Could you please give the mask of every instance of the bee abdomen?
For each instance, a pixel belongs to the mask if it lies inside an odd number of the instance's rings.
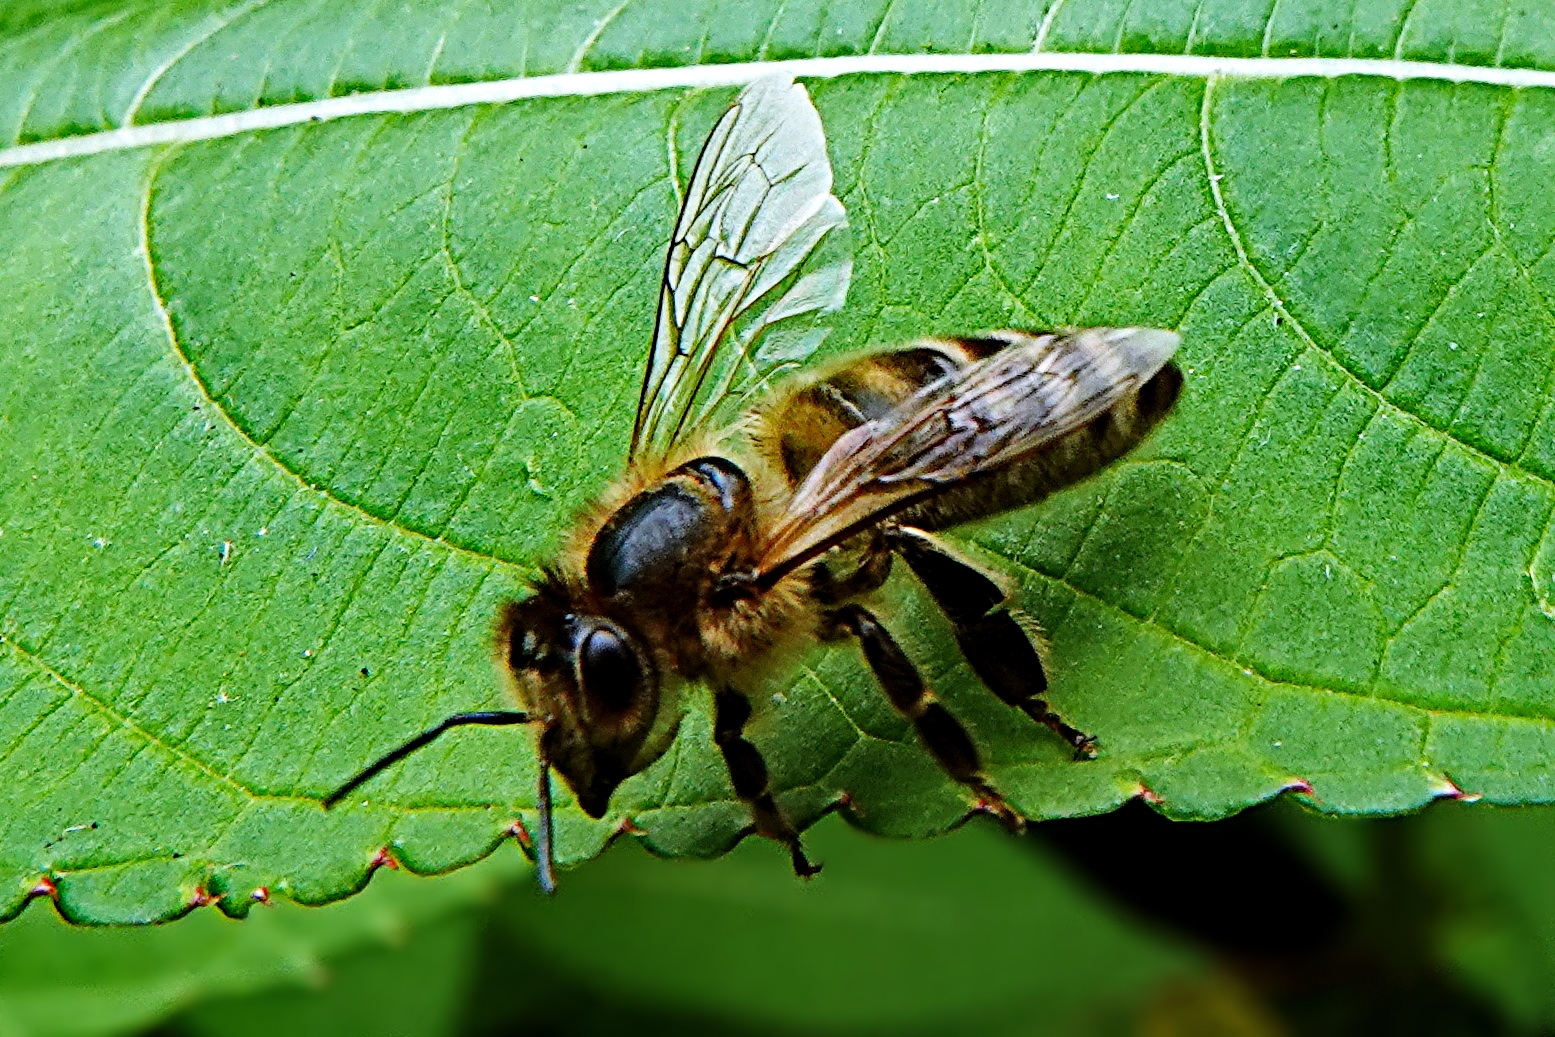
[[[789,395],[766,414],[769,427],[775,429],[779,457],[788,481],[796,487],[837,439],[853,428],[884,414],[927,386],[961,371],[965,366],[1006,346],[1009,340],[987,337],[960,339],[928,339],[902,349],[868,354],[854,359],[829,376]]]
[[[832,445],[851,429],[879,417],[935,383],[959,377],[966,368],[1013,345],[1029,344],[1042,333],[1008,330],[967,337],[926,339],[906,348],[861,356],[773,405],[763,417],[790,486],[798,487]],[[1173,407],[1182,385],[1182,373],[1168,363],[1134,392],[1124,394],[1115,404],[1078,428],[1043,445],[1021,460],[977,475],[900,514],[901,522],[927,529],[939,529],[1028,505],[1091,475],[1135,447]],[[1069,348],[1100,348],[1077,335],[1069,340]]]
[[[1167,364],[1135,392],[1126,394],[1114,405],[1080,427],[1048,443],[1019,461],[981,474],[902,513],[901,522],[927,530],[938,530],[1033,504],[1102,470],[1137,446],[1171,410],[1181,390],[1183,378],[1177,367]]]

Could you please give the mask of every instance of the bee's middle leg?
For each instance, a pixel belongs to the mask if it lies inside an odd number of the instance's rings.
[[[752,713],[751,703],[743,694],[727,689],[720,689],[715,692],[714,740],[724,757],[736,793],[750,808],[757,834],[783,844],[789,850],[795,874],[805,878],[818,873],[822,867],[809,861],[803,850],[799,833],[779,810],[772,796],[768,770],[761,754],[742,732]]]
[[[1004,702],[1019,709],[1057,733],[1072,745],[1076,758],[1094,758],[1095,738],[1066,723],[1046,702],[1048,683],[1041,657],[1031,637],[1008,607],[1005,591],[986,574],[948,551],[933,535],[903,525],[888,532],[889,546],[905,561],[949,620],[962,654],[982,682]]]
[[[902,648],[871,612],[854,603],[831,612],[830,619],[858,639],[866,659],[892,706],[912,722],[921,741],[946,773],[978,794],[985,808],[999,817],[1009,829],[1018,831],[1025,823],[983,774],[979,752],[965,728],[935,696]]]

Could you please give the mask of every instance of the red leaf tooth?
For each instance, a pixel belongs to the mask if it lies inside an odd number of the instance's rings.
[[[534,846],[534,842],[527,828],[521,818],[517,818],[509,825],[508,834],[514,838],[525,852],[532,854]]]
[[[51,877],[44,875],[39,878],[34,886],[30,891],[29,896],[34,897],[47,897],[51,899],[57,899],[58,893],[58,887]]]
[[[1025,830],[1025,820],[1004,801],[980,796],[973,804],[973,812],[996,818],[1009,833],[1018,834]]]
[[[250,895],[250,898],[257,903],[267,906],[273,906],[271,895],[268,887],[261,886],[254,889]]]
[[[1433,791],[1437,798],[1448,799],[1465,802],[1476,802],[1483,798],[1481,794],[1466,791],[1447,775],[1443,774],[1439,777],[1437,785]]]
[[[203,886],[196,886],[192,897],[190,901],[190,906],[196,908],[209,906],[216,903],[221,899],[220,896],[213,894]]]
[[[386,846],[379,849],[370,862],[370,869],[375,870],[381,867],[387,867],[393,870],[397,870],[401,867],[398,861],[389,848]]]

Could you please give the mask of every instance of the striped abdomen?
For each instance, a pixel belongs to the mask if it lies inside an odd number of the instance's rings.
[[[772,405],[763,416],[770,443],[791,486],[797,488],[836,440],[851,429],[885,415],[932,385],[937,393],[959,380],[967,369],[1013,345],[1028,346],[1048,338],[1055,348],[1101,350],[1128,345],[1129,330],[1114,334],[1089,332],[1072,336],[1041,335],[1005,330],[978,337],[923,340],[905,348],[862,356]],[[981,472],[900,513],[900,522],[926,529],[939,529],[1028,505],[1089,476],[1135,447],[1171,409],[1182,386],[1182,374],[1169,362],[1134,390],[1123,393],[1110,407],[1075,428],[1039,445],[1013,462]],[[1115,358],[1096,355],[1095,367],[1118,368]]]

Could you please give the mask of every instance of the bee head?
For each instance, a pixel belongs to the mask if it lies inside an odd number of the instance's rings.
[[[649,651],[637,635],[612,618],[574,611],[566,593],[553,586],[542,587],[534,597],[505,606],[498,621],[498,657],[525,709],[543,726],[540,742],[541,758],[563,776],[585,813],[594,818],[603,817],[616,786],[660,757],[673,739],[679,718],[673,710],[663,709],[660,682]]]

